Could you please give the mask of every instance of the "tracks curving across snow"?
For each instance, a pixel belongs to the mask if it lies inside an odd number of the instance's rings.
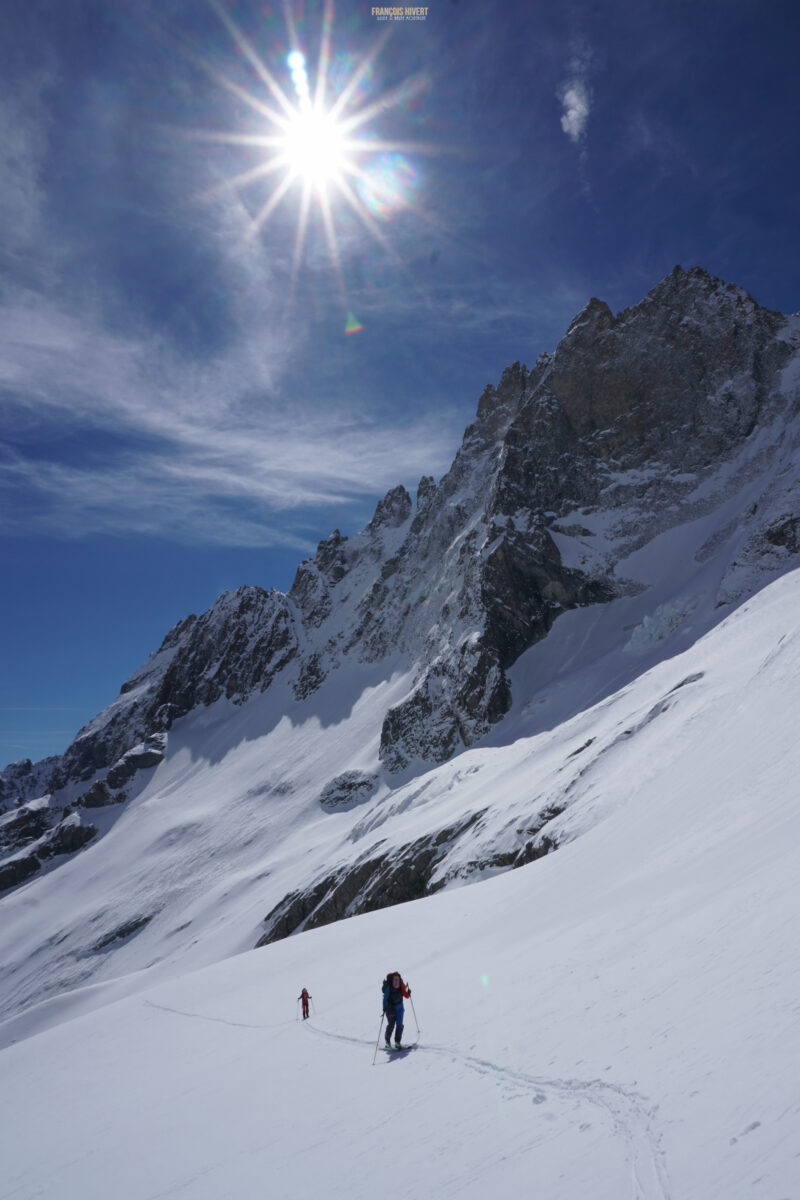
[[[603,1080],[564,1079],[530,1075],[473,1056],[457,1055],[445,1047],[430,1047],[433,1052],[455,1057],[470,1069],[495,1079],[501,1077],[518,1087],[531,1092],[534,1104],[545,1103],[550,1095],[586,1103],[602,1110],[610,1117],[615,1135],[625,1143],[625,1153],[631,1176],[631,1200],[671,1200],[671,1192],[660,1137],[653,1127],[654,1113],[646,1107],[645,1098],[639,1094]]]
[[[252,1024],[230,1020],[225,1018],[179,1009],[155,1002],[145,997],[142,1002],[148,1008],[194,1020],[205,1021],[248,1030],[266,1030],[297,1023],[293,1020],[289,1020],[268,1024]]]
[[[558,1101],[567,1108],[585,1105],[600,1111],[610,1121],[613,1135],[622,1143],[629,1172],[631,1200],[671,1200],[672,1194],[660,1135],[655,1126],[655,1114],[641,1094],[608,1081],[558,1078],[529,1074],[474,1055],[465,1054],[450,1046],[416,1042],[414,1047],[426,1055],[445,1058],[496,1083],[501,1082],[515,1093],[528,1095],[535,1106]],[[190,1019],[208,1021],[251,1030],[262,1030],[296,1023],[289,1020],[272,1025],[249,1024],[215,1016],[172,1008],[147,999],[143,1002],[152,1009]],[[324,1030],[312,1019],[302,1023],[304,1030],[317,1037],[369,1050],[375,1043],[370,1039]]]
[[[655,1114],[641,1094],[608,1081],[554,1078],[532,1075],[474,1056],[461,1053],[451,1047],[426,1043],[415,1043],[417,1049],[428,1055],[446,1057],[481,1075],[489,1077],[495,1082],[501,1079],[516,1090],[529,1094],[534,1104],[543,1104],[552,1098],[593,1106],[610,1118],[614,1135],[624,1143],[631,1184],[630,1200],[671,1200],[672,1194],[660,1135],[655,1126]],[[362,1046],[372,1045],[368,1040],[326,1031],[309,1022],[306,1026],[309,1033],[335,1041]]]

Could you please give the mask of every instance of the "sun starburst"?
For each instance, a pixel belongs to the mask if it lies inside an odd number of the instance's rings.
[[[354,215],[360,225],[398,265],[403,266],[386,233],[386,221],[416,203],[419,175],[413,161],[416,154],[429,153],[434,149],[422,143],[396,141],[379,136],[377,126],[386,122],[386,114],[403,108],[428,87],[428,78],[420,73],[382,95],[370,96],[365,83],[388,38],[385,33],[343,78],[339,68],[335,88],[332,81],[333,4],[326,0],[320,27],[319,50],[312,87],[307,56],[287,5],[285,9],[287,38],[291,48],[284,61],[290,87],[261,58],[252,44],[217,0],[209,2],[258,80],[257,90],[244,87],[215,66],[194,56],[206,73],[257,114],[264,132],[195,132],[197,137],[247,148],[261,158],[254,166],[225,178],[216,188],[242,190],[267,184],[269,193],[250,221],[242,246],[256,238],[279,207],[296,203],[296,220],[290,291],[293,295],[312,219],[321,220],[331,265],[335,268],[347,321],[345,332],[357,332],[362,328],[351,312],[342,267],[337,222],[344,213]]]

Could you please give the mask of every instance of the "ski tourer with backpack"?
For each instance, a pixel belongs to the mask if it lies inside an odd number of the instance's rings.
[[[386,1030],[384,1038],[386,1048],[391,1049],[392,1045],[392,1036],[394,1033],[394,1048],[402,1049],[402,1039],[404,1024],[404,1007],[403,1000],[411,997],[411,991],[398,972],[394,971],[388,973],[382,984],[383,1010],[386,1018]]]

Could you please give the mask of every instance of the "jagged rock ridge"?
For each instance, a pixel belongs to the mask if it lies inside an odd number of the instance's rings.
[[[718,604],[731,603],[791,565],[798,552],[798,330],[795,322],[760,306],[744,291],[700,271],[677,268],[639,304],[617,315],[595,298],[577,315],[553,355],[541,355],[531,370],[517,362],[485,391],[449,472],[438,483],[423,477],[414,502],[402,485],[388,492],[364,531],[348,539],[335,531],[299,569],[288,595],[249,586],[224,595],[202,617],[190,616],[170,631],[159,650],[123,686],[118,700],[81,732],[62,758],[14,765],[0,776],[0,811],[48,794],[47,817],[35,821],[38,839],[85,809],[125,804],[163,755],[165,738],[176,721],[223,699],[238,706],[281,682],[298,705],[316,695],[345,663],[384,664],[408,677],[407,691],[382,714],[374,767],[392,776],[415,762],[439,763],[474,743],[506,715],[514,699],[508,671],[528,648],[545,638],[561,613],[642,592],[649,584],[628,567],[632,556],[672,528],[724,511],[726,522],[713,524],[695,560],[721,559]],[[319,781],[323,807],[342,807],[336,779]],[[364,803],[371,785],[359,783],[344,793]],[[682,608],[654,622],[681,621]],[[11,859],[23,859],[24,843],[15,845]]]

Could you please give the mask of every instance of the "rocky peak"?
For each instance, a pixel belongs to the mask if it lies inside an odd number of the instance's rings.
[[[417,509],[421,511],[428,507],[436,491],[436,485],[433,476],[423,476],[420,480],[417,491]]]
[[[367,527],[368,533],[375,534],[383,527],[391,529],[403,525],[410,515],[413,507],[411,498],[404,486],[400,485],[389,491],[383,499],[378,502],[375,513]]]
[[[319,542],[314,561],[317,569],[323,574],[335,581],[339,579],[346,568],[346,544],[349,540],[342,535],[338,529],[334,529],[329,537]]]
[[[683,314],[696,306],[707,307],[712,297],[726,298],[749,305],[751,309],[760,308],[744,288],[734,284],[729,284],[698,266],[693,266],[686,270],[678,263],[667,276],[652,288],[642,302],[624,311],[623,316],[642,308],[652,305],[666,307]]]
[[[775,338],[785,319],[755,304],[743,289],[727,286],[696,267],[687,272],[678,267],[639,304],[612,318],[606,306],[591,300],[558,347],[545,383],[577,435],[592,439],[599,456],[638,460],[653,455],[675,466],[700,468],[750,433],[789,354],[789,347]]]
[[[348,540],[336,528],[329,537],[320,541],[314,557],[303,561],[298,568],[288,595],[289,600],[296,605],[302,615],[303,623],[312,627],[318,627],[329,614],[332,606],[331,590],[346,574],[348,567]]]
[[[590,335],[603,331],[612,327],[614,323],[614,317],[608,305],[603,301],[593,297],[576,316],[570,324],[565,335],[565,340],[574,336],[578,330],[586,330]]]
[[[523,392],[527,383],[528,375],[526,367],[518,361],[504,370],[497,386],[487,384],[479,400],[475,423],[466,430],[465,442],[474,439],[483,444],[497,440],[507,428],[516,410],[520,396]]]
[[[161,652],[173,649],[185,638],[197,621],[197,614],[190,614],[189,616],[177,622],[175,626],[168,632],[163,641],[159,651]],[[123,686],[123,691],[131,687],[131,681],[127,681]]]

